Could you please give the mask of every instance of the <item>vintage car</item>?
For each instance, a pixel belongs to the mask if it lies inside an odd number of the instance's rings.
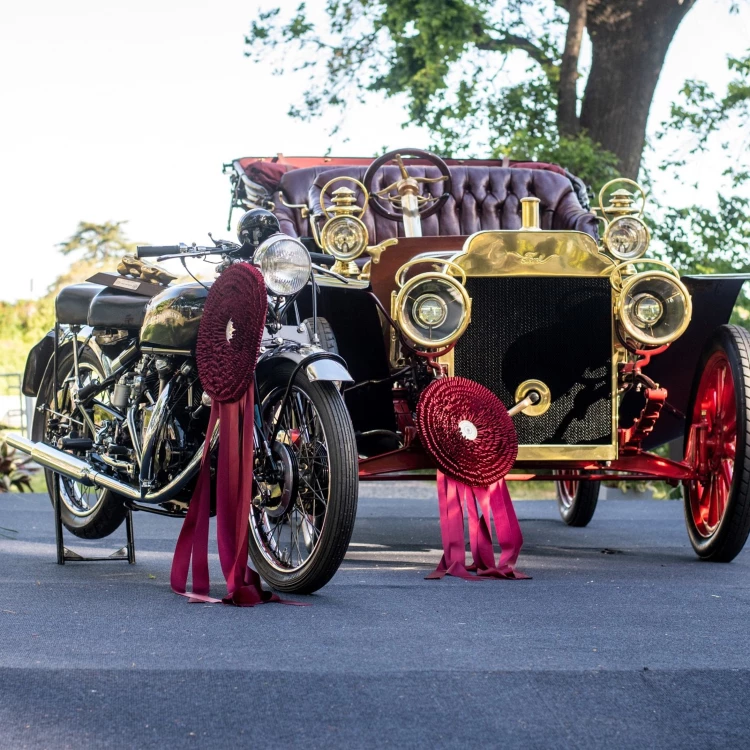
[[[346,388],[345,397],[358,440],[361,480],[422,478],[434,465],[420,443],[414,421],[416,399],[437,373],[467,377],[491,389],[512,413],[520,445],[513,480],[555,480],[561,517],[568,525],[585,526],[593,517],[602,480],[664,480],[683,489],[686,522],[692,546],[701,558],[728,562],[742,550],[750,529],[750,451],[745,393],[750,384],[750,333],[728,322],[745,275],[680,276],[669,263],[648,257],[650,233],[643,219],[646,192],[630,180],[617,180],[603,188],[594,214],[581,181],[555,165],[478,160],[446,160],[418,149],[403,149],[375,159],[259,157],[239,158],[224,166],[232,182],[232,207],[271,209],[284,232],[303,241],[317,264],[330,267],[328,275],[296,300],[294,324],[311,327],[322,345],[344,357],[355,381]]]

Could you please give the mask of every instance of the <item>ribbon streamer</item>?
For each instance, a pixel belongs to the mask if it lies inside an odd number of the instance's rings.
[[[248,566],[249,516],[252,496],[254,431],[254,373],[266,317],[267,297],[264,281],[259,271],[247,263],[238,263],[228,267],[212,286],[207,298],[199,329],[196,356],[201,385],[213,400],[199,475],[175,549],[171,573],[171,586],[174,592],[187,597],[192,601],[251,606],[261,603],[282,601],[276,595],[262,588],[260,576]],[[220,599],[211,597],[208,558],[209,521],[211,512],[211,437],[218,422],[219,428],[219,445],[216,469],[216,502],[217,540],[221,569],[227,585],[226,595]],[[187,578],[192,561],[192,591],[187,591]]]
[[[433,579],[450,575],[472,580],[483,578],[524,579],[530,577],[514,569],[523,543],[523,537],[504,478],[515,462],[518,446],[515,429],[505,407],[491,391],[477,383],[461,377],[440,378],[430,384],[421,395],[417,408],[417,423],[421,441],[441,469],[437,474],[441,534],[444,553],[436,570],[426,578]],[[470,546],[474,563],[466,566],[464,513],[468,515]],[[494,521],[495,532],[501,551],[499,562],[495,562],[490,523],[491,516]]]

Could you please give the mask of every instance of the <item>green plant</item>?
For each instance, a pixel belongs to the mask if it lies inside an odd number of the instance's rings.
[[[29,457],[20,454],[8,444],[4,437],[0,437],[0,492],[8,492],[12,491],[23,492],[32,492],[31,486],[32,476],[39,471],[39,467],[35,465]]]

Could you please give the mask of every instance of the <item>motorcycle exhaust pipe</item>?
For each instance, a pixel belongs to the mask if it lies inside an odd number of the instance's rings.
[[[200,466],[203,450],[203,444],[197,451],[185,469],[169,483],[159,490],[142,495],[140,490],[103,473],[98,472],[84,461],[72,455],[41,442],[32,442],[18,433],[11,433],[6,436],[7,444],[31,457],[35,462],[48,469],[88,486],[95,486],[112,491],[129,499],[143,503],[156,504],[168,501],[194,477]]]

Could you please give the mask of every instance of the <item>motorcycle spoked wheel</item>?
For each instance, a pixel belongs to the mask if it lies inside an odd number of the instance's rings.
[[[249,553],[257,572],[273,588],[286,593],[309,594],[321,588],[331,579],[344,559],[354,526],[358,494],[358,458],[352,425],[341,394],[331,382],[311,381],[301,372],[296,376],[288,404],[280,418],[280,428],[274,453],[288,451],[291,459],[284,462],[297,475],[287,477],[275,486],[264,485],[265,500],[257,481],[250,516]],[[260,386],[262,420],[266,430],[278,414],[293,368],[284,364],[278,366]],[[291,481],[293,487],[292,496],[281,512],[268,501],[269,490],[273,497],[281,497]]]
[[[59,474],[60,482],[61,514],[63,525],[75,536],[88,539],[100,539],[110,535],[122,524],[127,512],[121,497],[111,491],[83,485]],[[73,374],[73,357],[71,350],[58,359],[58,374],[59,412],[83,423],[77,409],[73,408],[70,387]],[[105,377],[100,362],[90,349],[84,348],[79,358],[79,370],[82,387],[94,378],[100,381]],[[46,410],[42,412],[36,410],[32,430],[32,440],[53,444],[49,428],[50,415]],[[52,365],[49,366],[40,386],[37,405],[52,405],[53,398]],[[45,477],[49,496],[52,501],[55,473],[45,468]],[[76,425],[82,437],[92,437],[89,428]],[[106,393],[99,397],[105,399]]]

